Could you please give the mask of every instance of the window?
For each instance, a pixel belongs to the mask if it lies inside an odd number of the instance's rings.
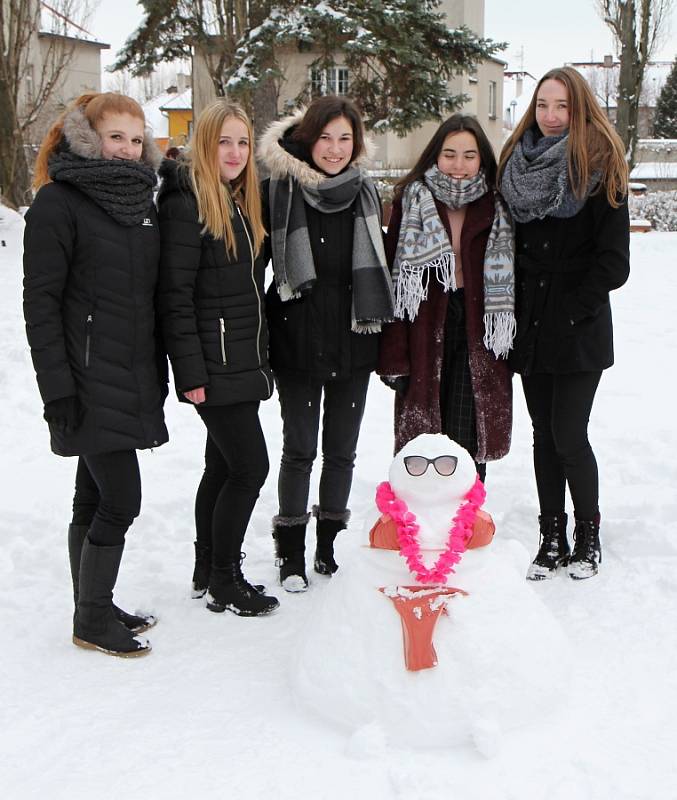
[[[312,95],[317,96],[330,94],[343,95],[347,95],[349,86],[348,79],[348,69],[344,67],[337,67],[335,66],[324,69],[312,68],[310,78]]]
[[[496,119],[497,99],[497,85],[496,81],[489,81],[489,119]]]

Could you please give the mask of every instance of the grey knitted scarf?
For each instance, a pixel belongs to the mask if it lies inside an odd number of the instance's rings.
[[[550,216],[560,218],[571,218],[579,212],[599,180],[599,174],[594,174],[582,198],[576,198],[571,187],[567,158],[568,134],[539,138],[535,128],[528,128],[515,147],[505,166],[499,188],[516,222],[524,223]]]
[[[274,276],[279,295],[284,302],[311,289],[316,279],[316,272],[307,227],[305,203],[323,213],[332,214],[343,210],[355,203],[355,213],[352,252],[352,331],[360,333],[380,332],[382,323],[393,319],[393,294],[383,246],[380,203],[373,182],[359,167],[351,166],[339,175],[323,179],[316,185],[305,185],[290,175],[270,179],[270,231]]]
[[[67,151],[54,154],[50,159],[48,167],[48,174],[53,181],[70,183],[89,197],[117,222],[125,227],[140,224],[147,216],[153,201],[153,191],[156,181],[156,174],[152,167],[140,161],[96,158],[86,158]]]
[[[417,180],[407,186],[402,196],[402,219],[392,275],[396,290],[395,316],[404,319],[407,314],[412,321],[416,317],[421,301],[426,299],[430,277],[433,273],[445,291],[456,291],[454,251],[435,204],[435,198],[450,209],[458,209],[482,197],[488,190],[484,171],[469,179],[454,179],[441,172],[435,163],[425,174],[423,182]],[[484,265],[484,345],[498,357],[506,357],[512,345],[515,332],[514,301],[514,231],[509,211],[499,194],[494,192],[494,217],[485,252]]]

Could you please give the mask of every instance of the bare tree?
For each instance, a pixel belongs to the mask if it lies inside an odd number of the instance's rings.
[[[29,190],[29,173],[26,152],[30,131],[53,98],[64,77],[72,58],[76,39],[85,33],[81,26],[90,12],[89,0],[52,0],[48,3],[37,0],[0,0],[0,139],[0,192],[5,200],[17,206],[26,203]]]
[[[638,121],[640,100],[645,70],[649,59],[665,33],[672,0],[596,0],[601,16],[614,35],[620,59],[616,128],[625,145],[629,164],[633,167],[635,148],[638,136]]]

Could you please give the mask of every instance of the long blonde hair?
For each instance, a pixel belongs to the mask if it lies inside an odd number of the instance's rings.
[[[82,109],[91,127],[95,130],[96,126],[107,113],[120,114],[127,114],[139,119],[145,124],[145,117],[141,106],[133,99],[125,95],[111,92],[104,93],[86,93],[75,99],[62,113],[52,125],[43,139],[36,159],[34,171],[33,187],[36,191],[42,186],[51,182],[48,172],[49,159],[63,138],[63,129],[65,117],[78,107]]]
[[[598,191],[605,190],[607,199],[612,207],[617,207],[628,192],[628,169],[622,141],[603,112],[584,77],[574,67],[563,67],[549,70],[538,82],[527,111],[503,147],[498,168],[498,182],[499,186],[506,164],[516,145],[522,138],[526,130],[535,124],[537,96],[541,85],[547,80],[557,80],[567,88],[569,101],[568,170],[574,195],[578,198],[584,197],[592,173],[599,172],[601,176]]]
[[[266,234],[262,221],[261,198],[255,160],[253,156],[254,146],[252,125],[244,110],[239,106],[224,100],[217,100],[206,107],[198,118],[187,155],[192,186],[197,200],[199,219],[204,225],[204,231],[219,239],[223,239],[228,252],[237,255],[232,219],[234,212],[233,199],[239,204],[248,220],[252,231],[254,253],[258,254]],[[250,155],[242,172],[228,189],[221,180],[218,162],[218,145],[223,123],[230,117],[243,121],[247,129],[250,145]]]

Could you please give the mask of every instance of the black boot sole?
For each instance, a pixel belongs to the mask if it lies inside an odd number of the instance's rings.
[[[141,657],[147,655],[152,651],[152,647],[149,644],[147,647],[137,650],[129,652],[124,652],[111,650],[79,638],[73,634],[72,640],[75,645],[84,649],[97,650],[107,655],[124,658],[132,658]]]
[[[257,611],[242,609],[232,604],[227,604],[223,605],[213,601],[208,601],[206,605],[207,609],[215,613],[222,613],[228,610],[239,616],[248,617],[264,616],[268,615],[274,611],[279,607],[279,603],[276,605],[264,610]]]

